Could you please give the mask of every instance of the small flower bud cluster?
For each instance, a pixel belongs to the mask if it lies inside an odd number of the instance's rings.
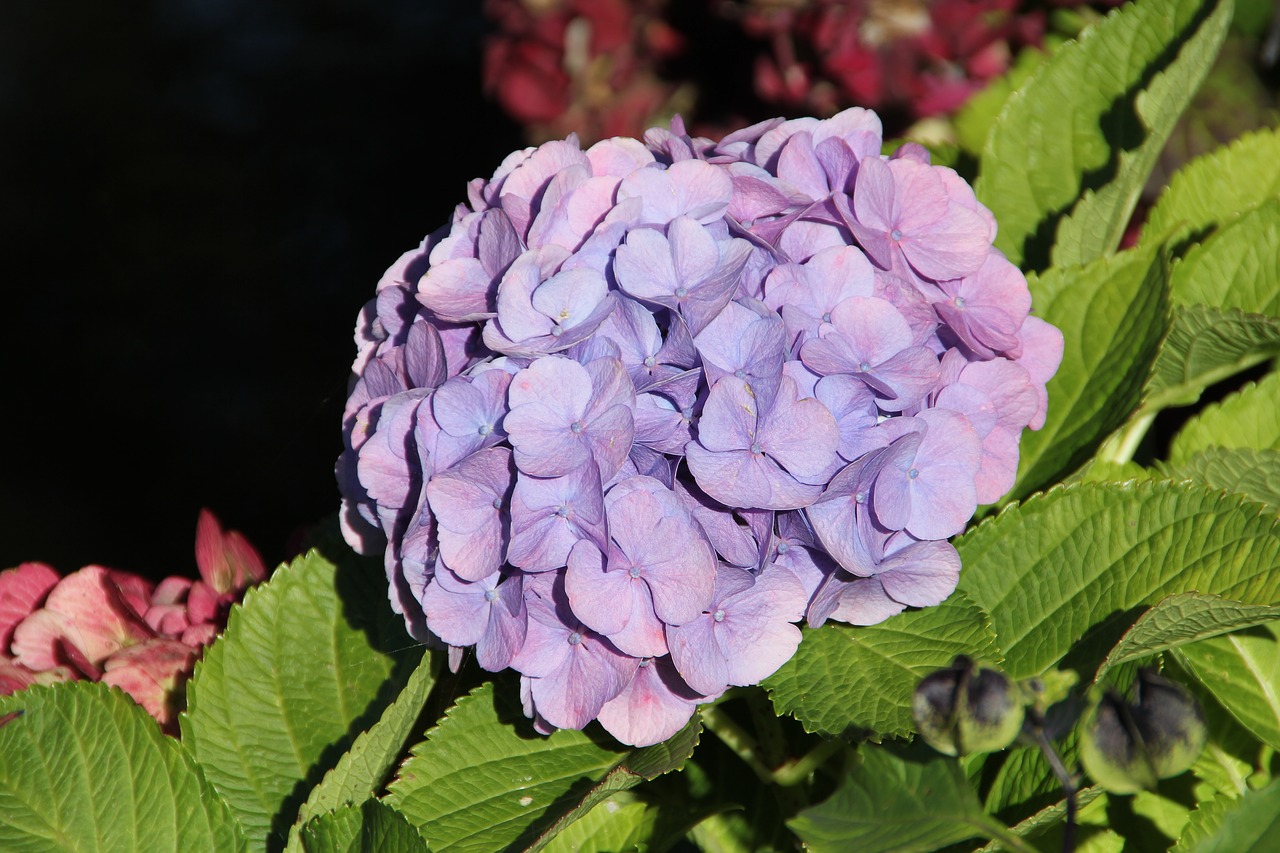
[[[416,637],[474,649],[482,667],[522,673],[528,713],[544,727],[580,728],[594,718],[627,744],[654,743],[677,731],[698,704],[734,685],[755,685],[792,656],[801,637],[793,622],[875,624],[904,609],[941,603],[956,586],[961,561],[947,538],[962,531],[978,504],[997,500],[1013,485],[1021,430],[1044,423],[1046,382],[1061,359],[1062,335],[1032,315],[1025,277],[991,247],[996,224],[965,182],[914,144],[882,157],[880,121],[869,111],[854,108],[829,119],[771,120],[713,142],[688,136],[679,121],[638,141],[616,137],[582,150],[574,137],[513,153],[488,181],[476,179],[451,222],[389,268],[357,322],[355,376],[344,418],[345,449],[338,461],[345,536],[361,553],[383,552],[393,605]]]
[[[223,532],[215,516],[203,509],[197,527],[196,554],[201,580],[172,575],[156,585],[141,576],[93,565],[62,577],[49,565],[32,561],[0,573],[0,695],[8,695],[32,684],[87,679],[119,687],[131,696],[170,733],[175,733],[182,688],[202,650],[224,626],[231,603],[239,600],[247,587],[266,578],[265,565],[253,546],[236,531]]]

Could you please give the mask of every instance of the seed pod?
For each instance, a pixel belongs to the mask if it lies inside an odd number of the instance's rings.
[[[1199,705],[1188,690],[1148,669],[1141,669],[1133,688],[1134,702],[1128,703],[1112,689],[1102,693],[1086,714],[1083,722],[1080,757],[1086,771],[1094,781],[1112,793],[1124,794],[1153,789],[1158,780],[1178,775],[1190,767],[1204,746],[1207,732]]]
[[[934,672],[922,679],[914,694],[913,711],[918,731],[925,740],[938,751],[951,756],[998,751],[1008,746],[1021,730],[1025,710],[1020,689],[998,670],[978,667],[967,657],[958,655],[951,667]]]

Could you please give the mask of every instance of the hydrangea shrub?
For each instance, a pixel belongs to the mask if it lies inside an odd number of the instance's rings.
[[[1235,5],[1211,0],[1138,0],[991,91],[965,125],[981,143],[955,164],[974,189],[915,146],[883,144],[871,112],[761,124],[709,142],[672,127],[584,147],[567,138],[513,154],[489,180],[474,181],[452,221],[390,267],[361,317],[340,462],[343,510],[315,533],[309,550],[244,597],[194,670],[175,739],[120,689],[84,680],[30,685],[0,697],[0,850],[45,851],[54,836],[79,849],[322,850],[968,850],[1253,849],[1277,815],[1275,673],[1280,670],[1280,377],[1279,132],[1255,132],[1179,171],[1136,230],[1132,212],[1159,152],[1220,49]],[[0,637],[46,593],[37,582],[0,601]],[[72,620],[77,631],[111,620],[103,607]]]
[[[686,722],[697,704],[767,677],[792,656],[801,637],[793,622],[873,625],[902,610],[940,604],[956,587],[961,562],[948,538],[962,531],[978,505],[999,500],[1014,483],[1021,432],[1045,422],[1046,384],[1062,358],[1062,333],[1033,314],[1024,275],[992,247],[997,222],[963,179],[912,143],[883,156],[880,120],[855,107],[828,119],[771,120],[712,141],[688,136],[679,120],[636,139],[612,138],[582,149],[574,137],[513,153],[488,180],[473,180],[452,221],[390,267],[359,318],[354,382],[345,414],[346,449],[338,463],[345,535],[358,552],[382,553],[395,607],[417,639],[473,648],[481,667],[521,672],[527,712],[544,728],[580,728],[596,718],[622,742],[643,745],[665,740]]]

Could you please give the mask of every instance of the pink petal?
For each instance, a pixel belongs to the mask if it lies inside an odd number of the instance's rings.
[[[36,562],[28,562],[0,573],[0,649],[7,649],[15,626],[38,607],[59,581],[59,575],[51,566]]]

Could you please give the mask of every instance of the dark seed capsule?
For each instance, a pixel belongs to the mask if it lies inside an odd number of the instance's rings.
[[[977,667],[969,658],[957,657],[951,668],[939,670],[922,679],[913,697],[913,711],[918,731],[931,746],[948,756],[999,751],[1012,743],[1021,730],[1025,711],[1020,690],[999,670]]]
[[[1207,735],[1204,719],[1195,698],[1184,687],[1144,668],[1140,671],[1134,686],[1132,703],[1127,702],[1115,692],[1108,690],[1100,696],[1083,718],[1080,754],[1085,770],[1094,781],[1112,793],[1133,793],[1154,788],[1158,780],[1178,775],[1190,767],[1203,748]]]

